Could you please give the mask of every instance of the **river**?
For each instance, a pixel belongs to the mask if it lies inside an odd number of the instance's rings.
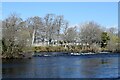
[[[34,57],[31,59],[3,59],[2,62],[2,77],[5,78],[117,78],[119,76],[118,73],[118,61],[119,57],[118,54],[103,55],[101,55],[103,54],[99,55],[77,56],[60,56],[42,57]]]

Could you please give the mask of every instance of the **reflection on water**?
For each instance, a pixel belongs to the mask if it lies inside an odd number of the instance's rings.
[[[80,56],[59,56],[55,57],[35,57],[31,59],[19,59],[3,60],[3,78],[7,78],[9,77],[16,78],[14,77],[21,78],[109,78],[118,77],[118,56],[108,57],[110,56],[98,57],[96,56],[92,57],[84,56],[86,57]]]

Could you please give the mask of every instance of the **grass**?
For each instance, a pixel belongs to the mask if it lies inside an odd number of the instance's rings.
[[[92,51],[90,52],[94,51],[96,51],[90,48],[84,48],[79,45],[77,46],[78,45],[74,45],[72,46],[66,46],[68,47],[60,46],[43,46],[33,47],[33,51],[38,52],[87,52]]]

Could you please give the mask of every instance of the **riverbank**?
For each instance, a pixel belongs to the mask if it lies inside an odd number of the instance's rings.
[[[1,58],[4,59],[25,59],[26,58],[31,59],[33,56],[34,52],[22,52],[14,56],[9,56],[1,55]]]
[[[33,51],[36,52],[81,52],[82,51],[87,52],[88,51],[89,53],[90,49],[84,48],[83,48],[80,46],[66,46],[68,47],[60,46],[36,46],[38,47],[33,47]]]
[[[64,52],[36,52],[32,53],[24,53],[26,54],[19,57],[13,57],[9,58],[11,57],[5,57],[7,58],[3,57],[2,59],[32,59],[34,57],[52,57],[65,56],[79,56],[83,57],[86,56],[91,57],[96,56],[100,57],[98,56],[103,56],[103,57],[107,55],[110,56],[116,55],[120,55],[120,53],[112,53],[108,52],[96,53],[88,52],[90,53],[78,53]]]
[[[45,57],[58,56],[89,56],[102,55],[115,55],[115,54],[119,55],[120,53],[116,53],[106,52],[94,53],[90,52],[86,53],[77,53],[73,52],[75,53],[71,52],[73,53],[69,52],[38,52],[34,53],[33,57]]]
[[[27,51],[27,50],[22,52],[16,53],[14,54],[16,55],[12,54],[12,56],[8,55],[3,55],[0,57],[8,59],[15,59],[13,58],[17,59],[20,58],[18,59],[29,58],[30,59],[34,56],[58,56],[57,52],[58,54],[59,52],[59,55],[67,56],[71,55],[69,56],[74,55],[72,56],[79,55],[88,55],[99,54],[101,52],[102,53],[106,52],[105,53],[107,52],[107,54],[116,53],[120,53],[119,51],[115,51],[113,52],[109,50],[105,49],[102,49],[98,48],[100,49],[92,48],[84,48],[80,46],[66,46],[68,47],[60,46],[40,46],[36,47],[31,47],[29,51]],[[34,55],[34,53],[39,53],[39,55]],[[51,55],[52,52],[54,54]],[[49,54],[47,54],[48,52]]]
[[[31,49],[35,52],[75,52],[80,53],[78,52],[86,53],[91,52],[95,53],[104,52],[108,52],[119,53],[120,51],[120,50],[113,50],[115,51],[111,50],[110,50],[106,48],[99,48],[87,47],[83,47],[79,45],[77,46],[65,46],[67,47],[61,46],[40,46],[34,47]]]

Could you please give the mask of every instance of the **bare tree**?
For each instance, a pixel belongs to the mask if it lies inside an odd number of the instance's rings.
[[[12,14],[2,22],[3,24],[2,31],[3,35],[2,42],[3,49],[2,52],[3,50],[3,55],[6,57],[11,57],[18,56],[19,53],[22,52],[23,48],[27,47],[26,46],[26,40],[28,36],[27,34],[26,37],[23,33],[21,34],[20,32],[24,31],[20,29],[24,28],[22,27],[24,26],[20,23],[23,23],[22,19],[15,14]]]
[[[43,23],[41,18],[37,16],[33,17],[31,17],[26,20],[26,21],[28,28],[30,31],[32,39],[32,45],[35,41],[36,43],[37,37],[38,36],[43,35],[41,33],[43,32],[44,28]]]
[[[102,29],[101,31],[101,26],[94,22],[90,22],[86,23],[84,25],[80,26],[80,38],[82,43],[86,43],[87,44],[88,43],[90,45],[94,43],[99,43],[101,40],[101,35]]]
[[[64,21],[63,16],[57,16],[53,14],[48,14],[43,18],[41,18],[37,16],[28,18],[26,21],[27,27],[29,28],[30,32],[31,35],[33,40],[32,39],[32,44],[38,40],[38,38],[41,39],[41,42],[45,42],[43,41],[48,40],[49,43],[51,43],[53,39],[54,41],[56,39],[58,42],[60,34],[62,26],[64,25]]]
[[[66,21],[64,24],[64,28],[62,29],[63,31],[63,40],[66,41],[67,32],[68,26],[69,28],[69,23]]]
[[[76,28],[77,27],[72,27],[68,28],[66,32],[64,37],[67,42],[75,42],[75,39],[77,35]]]
[[[61,29],[64,23],[63,24],[64,21],[63,16],[57,16],[53,14],[47,14],[44,18],[44,22],[46,29],[46,37],[48,40],[50,44],[52,42],[50,41],[57,39],[57,42],[59,40],[59,36],[60,36]]]

